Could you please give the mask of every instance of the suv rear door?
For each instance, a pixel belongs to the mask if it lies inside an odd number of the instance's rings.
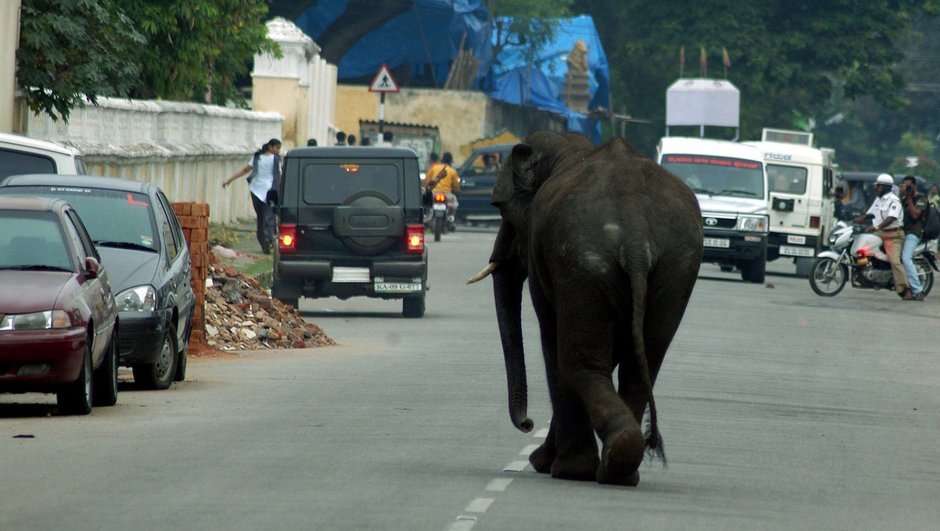
[[[298,165],[298,179],[291,179],[284,186],[296,186],[296,190],[285,190],[285,197],[297,197],[297,210],[282,211],[282,223],[296,223],[303,237],[298,238],[297,256],[316,254],[318,258],[333,259],[360,256],[406,256],[402,242],[406,224],[420,219],[420,200],[416,161],[399,158],[359,158],[355,159],[323,158],[301,158],[291,161]],[[409,187],[406,183],[405,175],[414,175],[416,182]],[[415,168],[405,168],[409,162],[414,163]],[[291,214],[296,215],[296,220],[288,219]]]

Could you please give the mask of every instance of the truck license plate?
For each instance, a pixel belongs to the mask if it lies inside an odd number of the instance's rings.
[[[705,238],[703,243],[705,247],[726,248],[730,248],[730,240],[722,238]]]
[[[805,247],[798,247],[781,245],[779,251],[781,255],[786,256],[807,257],[811,257],[815,256],[815,251],[813,248]]]

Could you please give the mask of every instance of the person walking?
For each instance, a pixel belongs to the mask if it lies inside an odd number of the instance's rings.
[[[927,196],[918,192],[915,178],[909,174],[902,179],[900,190],[900,197],[904,210],[904,219],[903,228],[905,233],[901,254],[901,261],[905,269],[913,296],[913,300],[922,301],[925,296],[913,259],[914,250],[923,238],[924,228],[924,221],[928,206]]]
[[[250,163],[223,182],[222,187],[226,188],[231,182],[247,174],[252,204],[256,214],[256,237],[264,253],[269,255],[276,238],[275,216],[273,210],[273,205],[277,200],[281,171],[281,162],[280,158],[281,144],[280,139],[272,139],[254,154]]]
[[[875,191],[876,197],[868,211],[864,214],[854,218],[854,222],[858,224],[871,220],[873,224],[866,228],[867,232],[880,231],[885,250],[889,258],[896,291],[905,300],[913,300],[913,294],[908,282],[907,275],[901,263],[900,256],[904,238],[904,231],[902,227],[904,216],[903,208],[900,199],[892,192],[894,181],[892,176],[886,173],[878,176],[875,185]]]

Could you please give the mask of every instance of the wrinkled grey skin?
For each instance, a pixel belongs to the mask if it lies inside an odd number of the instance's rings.
[[[553,415],[546,442],[531,454],[530,461],[536,470],[557,477],[636,486],[645,449],[664,458],[652,389],[667,350],[689,301],[701,261],[703,237],[700,212],[694,194],[677,178],[618,138],[598,148],[582,136],[538,131],[514,148],[494,188],[493,202],[501,211],[502,221],[491,258],[496,307],[507,372],[511,421],[521,431],[530,431],[534,424],[527,417],[527,390],[521,326],[521,305],[524,280],[529,279],[530,293],[539,321]],[[645,437],[639,425],[648,405],[651,422]],[[599,458],[595,432],[603,443]],[[618,389],[611,377],[618,368]]]

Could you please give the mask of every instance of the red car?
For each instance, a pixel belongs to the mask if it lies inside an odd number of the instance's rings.
[[[93,406],[108,406],[116,403],[118,355],[117,346],[118,312],[106,270],[76,211],[66,202],[59,200],[13,196],[0,198],[0,346],[0,392],[33,392],[56,393],[59,410],[64,413],[88,414]]]

